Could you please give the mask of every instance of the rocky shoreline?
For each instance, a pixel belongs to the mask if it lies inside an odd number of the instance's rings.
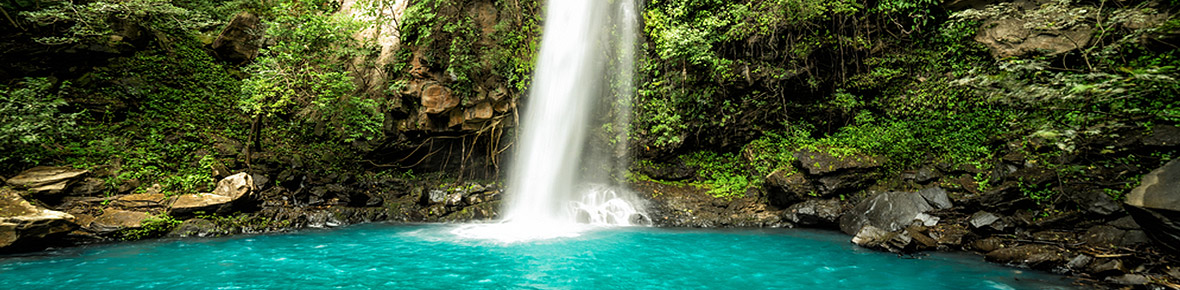
[[[1149,174],[1128,199],[1130,206],[1107,197],[1076,194],[1055,202],[1056,210],[1046,210],[1026,194],[1030,184],[1046,184],[1054,180],[1053,172],[1010,154],[1001,160],[1002,177],[990,181],[985,191],[972,176],[980,173],[977,169],[934,165],[887,177],[878,169],[880,162],[870,156],[837,156],[817,150],[799,150],[796,168],[772,172],[762,188],[752,188],[744,197],[720,198],[709,195],[706,188],[660,180],[692,178],[694,169],[679,165],[643,172],[655,178],[628,184],[639,196],[648,200],[649,216],[657,227],[804,227],[843,231],[859,246],[906,255],[929,251],[968,251],[982,254],[988,261],[1073,276],[1096,288],[1174,289],[1180,286],[1180,268],[1175,255],[1155,232],[1170,229],[1155,221],[1143,227],[1144,216],[1130,214],[1143,209],[1144,192],[1174,193],[1175,174],[1180,170],[1180,161],[1173,161]],[[389,175],[357,174],[332,174],[324,176],[292,169],[278,158],[232,174],[226,169],[217,170],[218,186],[204,193],[172,194],[162,192],[157,184],[142,190],[112,188],[102,183],[108,173],[62,167],[35,167],[6,180],[0,191],[0,249],[8,253],[36,251],[56,247],[164,237],[205,237],[329,227],[368,222],[461,222],[496,219],[503,192],[497,182],[457,182],[423,176],[413,181]],[[1126,144],[1126,150],[1151,152],[1144,148],[1173,136],[1173,128],[1156,129],[1153,134],[1143,134]],[[1146,198],[1151,212],[1167,211],[1160,197]],[[1076,190],[1068,185],[1054,190]]]
[[[726,200],[712,197],[704,189],[658,181],[642,182],[634,187],[652,197],[657,213],[654,219],[660,226],[703,227],[802,227],[838,230],[852,237],[850,241],[864,247],[906,255],[929,251],[966,251],[978,253],[991,262],[1073,276],[1089,287],[1114,289],[1180,289],[1180,258],[1175,250],[1175,219],[1168,219],[1177,206],[1180,161],[1172,161],[1155,169],[1142,166],[1130,170],[1147,171],[1138,187],[1127,193],[1126,204],[1084,183],[1062,183],[1057,171],[1037,165],[1018,150],[1003,157],[990,173],[971,167],[935,165],[884,177],[877,168],[881,163],[871,156],[838,156],[813,150],[796,151],[795,171],[779,170],[766,177],[764,193]],[[1169,150],[1178,136],[1175,127],[1160,126],[1151,132],[1124,131],[1122,140],[1095,138],[1084,141],[1080,147],[1110,150],[1105,144],[1118,142],[1121,154],[1140,155]],[[654,177],[676,176],[683,165],[672,164],[645,173]],[[1081,164],[1095,161],[1086,148],[1060,158]],[[1055,195],[1056,200],[1036,200],[1029,188],[1070,193]],[[1100,170],[1082,179],[1095,183],[1110,182],[1101,175],[1113,173]],[[975,177],[985,175],[993,178],[982,182]]]

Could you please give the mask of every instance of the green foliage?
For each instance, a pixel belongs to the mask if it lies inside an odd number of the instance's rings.
[[[46,148],[58,142],[68,140],[75,132],[74,128],[78,113],[63,113],[59,108],[66,105],[65,101],[56,94],[53,83],[45,78],[26,78],[22,83],[12,87],[0,86],[0,151],[6,152],[0,155],[0,164],[4,164],[0,169],[15,168],[22,164],[35,164],[43,160]],[[67,82],[62,86],[70,86]]]
[[[72,164],[85,167],[111,166],[113,176],[107,181],[112,187],[135,181],[145,187],[159,182],[164,194],[195,193],[199,188],[212,188],[211,164],[224,161],[208,156],[213,138],[241,138],[235,132],[244,132],[245,118],[232,109],[233,97],[240,84],[228,71],[201,48],[201,44],[190,36],[176,39],[168,47],[140,51],[130,57],[113,59],[110,66],[98,68],[77,80],[78,85],[70,89],[63,88],[63,94],[83,96],[109,104],[127,104],[121,120],[117,119],[118,109],[107,108],[82,114],[79,136],[55,152]]]
[[[894,25],[902,26],[902,23],[908,23],[909,27],[904,27],[907,33],[917,33],[921,32],[923,28],[928,27],[935,18],[936,9],[942,1],[934,0],[882,0],[877,2],[877,6],[869,11],[886,15]]]
[[[1038,204],[1043,207],[1048,207],[1057,195],[1058,191],[1052,184],[1048,183],[1032,184],[1028,183],[1023,180],[1019,180],[1017,186],[1021,193]]]
[[[168,233],[182,222],[172,217],[165,213],[165,214],[150,216],[142,221],[141,222],[141,227],[136,229],[131,229],[122,231],[121,234],[123,240],[137,240],[160,237]]]
[[[737,154],[727,153],[718,154],[710,151],[700,151],[681,156],[681,160],[688,166],[697,168],[700,179],[691,184],[708,188],[708,193],[718,198],[731,198],[744,196],[748,188],[761,186],[761,178],[752,174],[752,173]]]
[[[207,214],[203,212],[197,212],[196,218],[209,220],[215,224],[220,231],[231,232],[261,232],[271,229],[289,227],[290,220],[275,221],[269,218],[257,215],[241,213],[235,213],[227,215],[213,214]]]
[[[242,84],[240,106],[247,114],[272,118],[294,117],[294,121],[313,127],[326,125],[337,139],[347,143],[356,140],[371,140],[382,137],[384,117],[380,100],[375,100],[357,92],[354,73],[350,68],[353,59],[377,52],[371,44],[356,40],[353,36],[364,24],[334,13],[334,7],[321,5],[315,1],[294,0],[282,2],[274,8],[274,18],[267,22],[267,34],[275,43],[261,51],[256,61],[245,69],[251,76]]]
[[[127,1],[92,1],[75,3],[75,1],[58,1],[48,2],[49,6],[41,10],[20,12],[27,20],[41,26],[48,26],[61,23],[69,26],[62,35],[35,38],[39,43],[51,45],[78,43],[82,42],[119,44],[123,36],[114,37],[125,30],[140,26],[153,31],[175,34],[179,34],[219,25],[220,21],[212,19],[205,13],[194,12],[173,5],[170,0],[131,0]]]
[[[510,89],[523,92],[528,88],[535,63],[534,58],[538,51],[540,28],[539,5],[536,1],[496,2],[499,19],[492,28],[490,36],[478,27],[488,23],[476,23],[473,15],[467,14],[468,6],[476,3],[472,1],[455,1],[426,0],[414,2],[407,7],[400,22],[401,41],[410,45],[402,48],[406,57],[402,62],[409,62],[410,51],[415,52],[422,66],[442,71],[451,81],[446,85],[466,101],[472,96],[499,89]],[[505,80],[506,88],[483,87],[475,81],[484,79],[500,79]],[[407,73],[406,67],[398,72]]]

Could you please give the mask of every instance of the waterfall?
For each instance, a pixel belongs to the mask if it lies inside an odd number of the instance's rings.
[[[588,226],[627,226],[648,221],[646,216],[636,205],[641,202],[622,186],[610,184],[620,180],[626,164],[626,133],[630,120],[630,104],[633,87],[635,42],[639,18],[633,0],[612,1],[592,0],[564,0],[547,2],[543,34],[533,82],[521,122],[519,144],[509,177],[503,219],[499,224],[459,229],[461,235],[493,238],[506,241],[530,240],[575,235]],[[603,130],[600,123],[595,122],[603,111],[613,115],[612,132],[607,132],[614,140],[614,148],[607,146],[606,154],[587,154],[591,130]],[[614,97],[612,108],[599,108],[604,96]],[[607,86],[607,80],[614,80],[615,86]]]

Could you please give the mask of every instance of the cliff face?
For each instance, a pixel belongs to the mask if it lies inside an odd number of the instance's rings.
[[[1,92],[5,99],[4,137],[0,147],[13,153],[4,155],[3,177],[17,176],[35,164],[68,166],[90,169],[49,196],[9,183],[33,204],[76,214],[68,235],[53,231],[52,238],[74,243],[157,237],[177,227],[187,230],[176,235],[216,235],[387,220],[420,221],[488,219],[496,216],[501,192],[495,179],[511,146],[519,97],[527,87],[539,35],[539,4],[527,1],[352,1],[315,3],[295,1],[226,4],[213,1],[110,4],[106,1],[76,1],[3,8],[15,17],[5,25]],[[249,193],[218,194],[220,181],[245,175]],[[112,17],[121,12],[135,17]]]

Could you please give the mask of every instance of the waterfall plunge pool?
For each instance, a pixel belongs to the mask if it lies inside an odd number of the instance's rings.
[[[645,228],[605,228],[584,232],[576,236],[517,243],[464,238],[451,233],[461,225],[420,224],[416,225],[366,224],[328,230],[309,230],[292,233],[203,239],[162,240],[67,248],[31,256],[11,256],[0,258],[0,279],[8,289],[115,289],[150,288],[201,289],[311,289],[334,288],[359,289],[712,289],[1073,289],[1066,277],[984,263],[981,257],[967,254],[935,253],[920,259],[904,259],[892,254],[858,248],[847,241],[848,237],[837,233],[794,229],[764,229],[720,230]]]

